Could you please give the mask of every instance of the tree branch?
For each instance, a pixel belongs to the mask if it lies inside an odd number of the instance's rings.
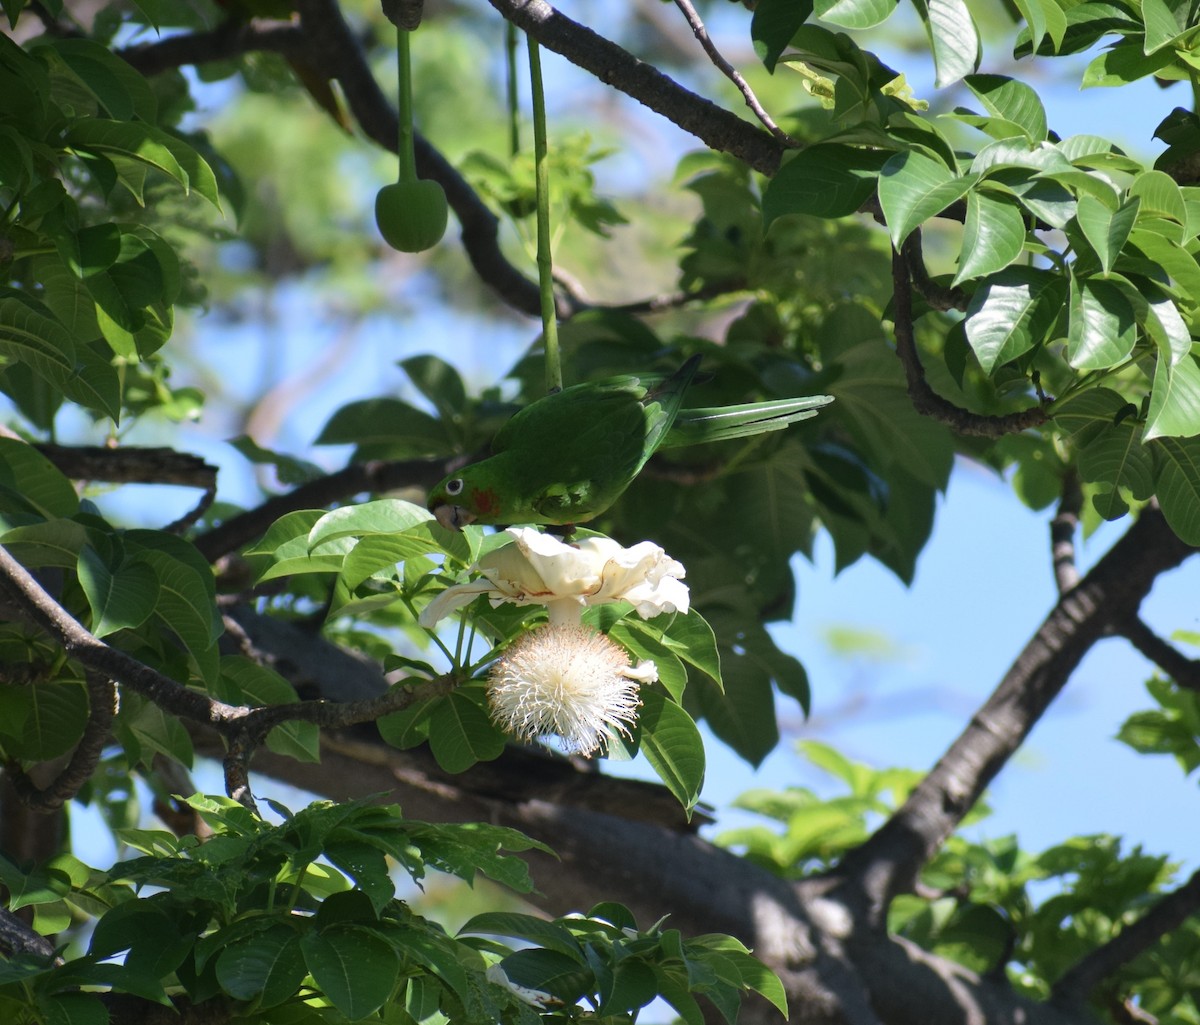
[[[1162,898],[1138,920],[1127,926],[1110,941],[1092,951],[1063,974],[1052,987],[1051,1000],[1060,1005],[1071,1006],[1083,1003],[1103,980],[1150,948],[1164,936],[1178,928],[1191,916],[1200,911],[1200,871],[1196,871],[1186,883]]]
[[[1062,493],[1057,511],[1050,524],[1052,562],[1056,584],[1060,594],[1065,593],[1078,583],[1080,576],[1076,562],[1075,537],[1078,528],[1083,496],[1078,477],[1073,470],[1069,470],[1062,483]]]
[[[9,958],[24,954],[62,963],[61,958],[56,958],[54,945],[45,937],[35,931],[15,914],[0,907],[0,952]]]
[[[894,321],[897,354],[905,371],[910,399],[918,412],[950,427],[961,434],[997,438],[1046,423],[1047,414],[1040,405],[1023,411],[999,416],[977,414],[953,404],[935,392],[926,379],[916,346],[913,329],[912,293],[908,258],[905,254],[912,243],[906,243],[902,251],[893,251]]]
[[[1141,654],[1156,665],[1178,685],[1189,690],[1200,691],[1200,660],[1189,658],[1158,636],[1140,617],[1134,616],[1117,627],[1117,632],[1129,640]]]
[[[543,45],[664,117],[714,150],[731,154],[761,173],[773,176],[786,149],[780,141],[732,113],[686,89],[652,66],[640,60],[613,42],[565,16],[543,0],[488,0],[496,10]]]
[[[88,670],[130,687],[172,714],[214,727],[235,748],[227,767],[231,767],[230,786],[241,790],[245,783],[240,774],[253,751],[274,727],[290,721],[308,722],[321,727],[342,727],[372,721],[386,714],[409,707],[412,703],[448,693],[458,682],[448,675],[407,688],[395,687],[370,698],[334,703],[321,700],[299,701],[267,706],[232,706],[185,686],[95,637],[54,600],[16,559],[0,544],[0,590],[6,591],[28,619],[58,641],[67,652]]]
[[[835,872],[861,889],[878,923],[895,893],[911,891],[923,866],[963,819],[1069,679],[1077,664],[1095,643],[1133,615],[1159,575],[1181,564],[1194,550],[1177,537],[1156,507],[1149,507],[1081,581],[1062,596],[1004,676],[1000,684],[905,803],[869,840],[848,855]]]
[[[75,796],[89,779],[98,764],[109,736],[118,705],[117,685],[105,676],[89,670],[86,675],[89,704],[89,714],[84,731],[72,754],[68,763],[48,786],[40,789],[15,760],[6,765],[5,770],[16,793],[23,803],[40,811],[56,811]]]
[[[694,35],[708,55],[713,64],[738,88],[749,107],[760,121],[785,147],[799,147],[801,144],[779,128],[761,104],[745,79],[723,56],[713,42],[708,33],[699,14],[689,0],[675,0],[675,4],[684,15]]]

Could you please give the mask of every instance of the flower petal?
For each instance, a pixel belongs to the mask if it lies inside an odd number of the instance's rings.
[[[451,612],[468,604],[480,594],[491,592],[494,588],[489,580],[477,580],[448,587],[434,598],[419,615],[418,624],[427,629],[432,627]]]

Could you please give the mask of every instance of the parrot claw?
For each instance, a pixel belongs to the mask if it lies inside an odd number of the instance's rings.
[[[444,528],[456,531],[460,531],[467,525],[471,524],[476,519],[475,515],[462,506],[447,504],[440,504],[432,510],[434,517]]]

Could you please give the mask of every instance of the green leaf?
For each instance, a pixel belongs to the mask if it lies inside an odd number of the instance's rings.
[[[973,20],[964,0],[914,0],[914,5],[925,26],[930,42],[936,70],[935,84],[940,88],[951,85],[977,69],[981,52],[980,40]]]
[[[455,368],[435,355],[425,354],[401,360],[399,364],[424,397],[434,406],[443,421],[451,422],[465,412],[468,404],[465,387],[461,377]]]
[[[861,30],[874,27],[887,19],[898,4],[898,0],[817,0],[815,13],[823,21],[849,29]]]
[[[1150,170],[1139,173],[1129,187],[1128,191],[1129,197],[1136,197],[1140,200],[1139,217],[1164,217],[1184,225],[1188,224],[1187,206],[1180,186],[1166,173],[1156,170]]]
[[[1115,210],[1096,198],[1086,195],[1079,197],[1076,216],[1077,222],[1100,261],[1104,273],[1111,271],[1125,244],[1136,220],[1140,201],[1136,196]]]
[[[779,216],[794,213],[807,214],[824,218],[840,218],[855,212],[874,192],[877,179],[888,154],[837,143],[825,143],[807,147],[785,162],[767,185],[763,197],[764,232]]]
[[[1117,365],[1128,358],[1137,340],[1136,320],[1133,308],[1123,291],[1113,283],[1094,278],[1079,279],[1072,274],[1070,282],[1070,315],[1068,337],[1068,362],[1079,370],[1105,369]]]
[[[1057,274],[1031,267],[1011,266],[997,274],[977,289],[967,310],[965,327],[967,338],[985,372],[990,374],[998,367],[1014,359],[1043,341],[1056,322],[1062,302],[1063,283]]]
[[[1079,454],[1078,465],[1082,479],[1107,486],[1107,493],[1096,497],[1095,506],[1106,519],[1114,519],[1128,511],[1118,493],[1118,488],[1128,490],[1134,498],[1145,502],[1154,493],[1153,462],[1150,452],[1141,442],[1141,425],[1130,417],[1109,428],[1105,433],[1085,447]]]
[[[1166,46],[1180,34],[1180,27],[1170,7],[1162,0],[1141,0],[1141,13],[1146,28],[1143,43],[1143,52],[1148,56]]]
[[[543,948],[563,954],[582,964],[584,960],[583,950],[578,941],[564,925],[528,915],[511,912],[486,912],[474,916],[459,929],[457,935],[494,935],[522,939]]]
[[[216,962],[216,976],[224,991],[239,1000],[250,1000],[261,995],[259,1006],[268,1008],[276,1006],[296,993],[306,974],[304,955],[295,929],[282,924],[276,924],[262,931],[232,942],[222,948]]]
[[[959,269],[951,285],[999,271],[1011,264],[1022,252],[1026,235],[1024,219],[1018,206],[1007,199],[978,189],[967,192],[967,207]]]
[[[300,942],[307,968],[322,991],[340,1012],[353,1020],[363,1018],[380,1008],[392,993],[398,964],[396,954],[392,947],[380,937],[359,927],[344,925],[307,933]]]
[[[216,179],[211,169],[190,146],[160,129],[142,122],[117,121],[101,118],[85,118],[74,122],[67,131],[65,141],[76,150],[103,155],[114,154],[143,163],[164,173],[188,192],[194,189],[215,206],[219,207]]]
[[[1147,332],[1155,341],[1159,349],[1160,359],[1164,359],[1174,368],[1189,356],[1192,348],[1191,334],[1172,298],[1163,294],[1152,282],[1140,282],[1138,290],[1147,303],[1145,325]]]
[[[306,483],[325,475],[325,471],[312,462],[263,448],[247,435],[242,435],[230,439],[229,444],[253,464],[275,466],[280,484],[293,485]]]
[[[308,540],[309,551],[343,538],[373,534],[401,533],[416,525],[433,519],[432,514],[422,507],[399,499],[381,499],[366,503],[338,508],[320,517],[309,531]]]
[[[1168,274],[1182,294],[1181,300],[1190,303],[1200,302],[1200,266],[1195,257],[1176,241],[1167,238],[1157,232],[1145,230],[1135,227],[1129,238],[1129,245],[1136,248],[1150,263]]]
[[[1165,47],[1146,55],[1139,39],[1130,38],[1118,42],[1095,57],[1084,70],[1080,88],[1109,87],[1122,86],[1162,70],[1175,60],[1174,49]]]
[[[79,511],[79,501],[72,484],[47,458],[29,444],[13,438],[0,437],[0,509],[19,511],[32,511],[48,519],[73,516]]]
[[[27,568],[51,566],[74,569],[87,539],[86,529],[79,522],[60,518],[16,527],[0,532],[0,543]]]
[[[58,993],[42,999],[41,1004],[45,1012],[47,1025],[109,1025],[110,1018],[108,1009],[97,995],[80,993]]]
[[[1158,463],[1155,491],[1164,516],[1177,535],[1188,544],[1200,546],[1200,440],[1195,437],[1182,438],[1160,437],[1153,443]]]
[[[0,294],[0,355],[28,364],[33,370],[52,384],[58,383],[73,370],[75,363],[75,344],[69,332],[59,321],[39,311],[15,296]]]
[[[940,213],[966,193],[976,179],[969,176],[957,176],[942,161],[934,159],[919,150],[907,150],[891,156],[881,169],[878,186],[878,196],[888,227],[893,246],[899,247],[912,231],[926,220]]]
[[[693,720],[681,707],[651,688],[643,688],[641,709],[638,718],[639,749],[671,792],[689,813],[698,799],[705,775],[705,758],[702,740]]]
[[[547,993],[569,1006],[574,1004],[594,988],[594,979],[591,971],[572,958],[553,950],[530,948],[513,953],[501,961],[501,965],[511,983],[525,988]]]
[[[1194,357],[1189,356],[1173,367],[1160,357],[1156,364],[1145,433],[1145,440],[1166,437],[1189,437],[1200,434],[1200,367]]]
[[[377,398],[350,403],[335,412],[317,437],[315,445],[354,444],[358,446],[358,458],[428,458],[450,455],[456,450],[441,421],[397,399]]]
[[[721,664],[715,635],[712,628],[696,609],[692,607],[686,615],[674,614],[665,628],[662,639],[679,657],[705,674],[716,683],[718,687],[722,687]],[[658,623],[656,619],[649,622],[655,627]]]
[[[1054,408],[1054,421],[1076,448],[1081,449],[1099,438],[1117,422],[1118,418],[1129,413],[1136,415],[1137,409],[1119,393],[1111,389],[1101,387],[1088,389]]]
[[[750,30],[756,55],[773,74],[778,59],[797,31],[813,12],[812,0],[759,0],[754,9]]]
[[[1017,125],[1031,142],[1040,142],[1046,139],[1048,132],[1047,120],[1045,110],[1035,90],[1025,83],[1005,76],[976,74],[965,76],[964,83],[992,115]]]
[[[461,688],[444,697],[435,708],[429,722],[430,748],[439,765],[444,771],[454,773],[464,771],[480,761],[487,761],[498,757],[504,749],[505,739],[491,721],[481,688]]]
[[[143,561],[124,562],[113,571],[91,547],[85,547],[81,552],[78,563],[79,579],[92,611],[92,632],[99,638],[123,629],[136,629],[153,614],[158,598],[158,579],[153,569]]]
[[[80,682],[69,680],[59,680],[19,689],[19,698],[24,706],[24,720],[19,736],[5,737],[3,746],[8,757],[30,761],[46,761],[66,754],[78,741],[85,727],[89,710],[87,691]]]
[[[182,563],[164,551],[144,550],[139,557],[148,563],[158,577],[159,597],[154,613],[172,630],[195,656],[209,649],[219,630],[215,618],[216,612],[212,597],[203,579],[189,566]]]

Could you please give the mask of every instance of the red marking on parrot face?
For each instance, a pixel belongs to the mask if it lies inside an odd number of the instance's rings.
[[[492,488],[473,488],[470,493],[470,499],[473,507],[478,516],[491,516],[499,514],[501,507],[499,495]]]

